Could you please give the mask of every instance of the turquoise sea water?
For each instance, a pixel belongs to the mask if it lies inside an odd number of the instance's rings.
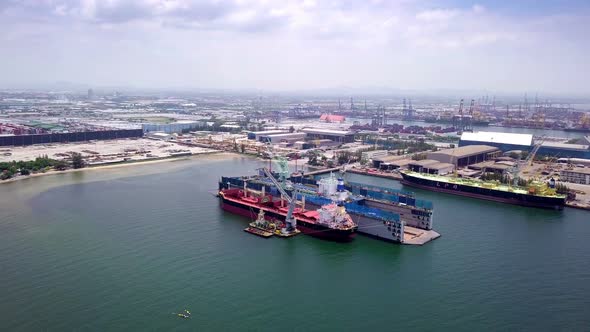
[[[435,228],[443,237],[422,247],[400,246],[358,236],[352,244],[332,243],[304,236],[288,239],[262,239],[243,232],[247,219],[220,211],[214,192],[220,175],[251,174],[261,164],[256,160],[239,157],[211,157],[200,159],[42,177],[0,185],[0,330],[19,331],[245,331],[390,330],[450,330],[454,331],[543,330],[590,330],[590,212],[570,209],[560,212],[533,209],[416,190],[418,197],[434,201],[435,208]],[[350,174],[352,181],[399,187],[397,182]],[[182,320],[171,314],[187,308],[194,314],[190,320]]]

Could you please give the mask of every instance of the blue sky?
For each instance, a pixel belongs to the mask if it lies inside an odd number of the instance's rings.
[[[1,0],[0,5],[0,73],[0,87],[65,81],[101,85],[159,88],[209,88],[287,90],[345,87],[385,87],[416,90],[443,89],[469,89],[503,93],[539,92],[583,95],[590,92],[586,77],[590,71],[588,38],[590,31],[590,1],[471,1],[296,0]]]

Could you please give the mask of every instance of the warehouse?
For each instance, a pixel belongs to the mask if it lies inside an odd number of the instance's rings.
[[[416,172],[443,175],[451,173],[454,171],[455,167],[453,164],[449,163],[440,162],[436,160],[426,159],[427,160],[413,161],[407,164],[409,169]]]
[[[504,152],[515,150],[524,151],[531,151],[533,146],[536,142],[533,139],[533,135],[527,134],[504,133],[496,132],[464,132],[461,137],[459,145],[461,147],[482,144],[495,147]],[[590,158],[590,146],[582,144],[573,144],[548,141],[544,141],[536,155],[542,155],[563,157],[570,158]]]
[[[385,170],[391,170],[401,168],[405,168],[413,160],[407,159],[403,156],[389,155],[377,157],[372,158],[372,163],[374,168]]]
[[[158,140],[168,141],[173,139],[173,136],[174,135],[163,132],[151,132],[144,135],[148,138]]]
[[[590,184],[590,168],[575,168],[571,169],[567,169],[560,172],[560,180],[562,181],[581,184]]]
[[[289,133],[289,131],[285,130],[265,130],[267,131],[249,132],[248,135],[248,139],[251,139],[261,141],[260,138],[262,136],[270,135],[275,134],[280,134]]]
[[[138,138],[143,136],[143,131],[140,129],[132,129],[130,130],[114,130],[92,131],[65,133],[39,134],[25,135],[16,135],[0,136],[0,146],[23,146],[37,144],[42,144],[66,142],[76,142],[94,140],[105,140],[129,138]]]
[[[435,152],[428,153],[427,158],[431,160],[435,160],[442,163],[446,163],[454,165],[456,167],[463,167],[496,158],[501,154],[498,148],[492,146],[482,145],[470,145],[457,148],[442,150]]]
[[[590,159],[572,158],[560,158],[556,161],[559,163],[576,165],[580,165],[583,167],[590,167]]]
[[[306,133],[281,133],[277,134],[258,135],[258,140],[262,142],[274,144],[285,142],[289,144],[293,144],[295,142],[299,141],[303,141],[306,137]]]
[[[590,148],[588,145],[576,144],[561,143],[555,142],[544,142],[537,153],[539,155],[557,156],[561,157],[574,158],[585,159],[590,158]]]
[[[369,161],[370,160],[372,160],[376,158],[384,157],[388,155],[389,151],[385,150],[375,150],[371,151],[363,151],[361,154],[361,159]]]
[[[506,172],[514,166],[514,162],[502,161],[498,162],[492,161],[487,161],[478,163],[468,166],[469,169],[476,170],[481,172],[490,173],[504,174]]]
[[[464,132],[461,136],[459,144],[460,147],[474,145],[485,145],[495,147],[503,151],[518,150],[529,151],[533,144],[533,135],[527,134],[504,133],[498,132]]]
[[[347,143],[354,142],[354,132],[339,130],[326,129],[310,128],[304,128],[299,131],[306,133],[309,139],[328,139],[340,143]]]
[[[142,124],[142,129],[144,133],[155,132],[162,132],[170,134],[173,133],[180,133],[184,130],[189,130],[204,127],[206,123],[198,121],[182,120],[174,123],[164,124],[153,124],[149,123],[145,124]]]

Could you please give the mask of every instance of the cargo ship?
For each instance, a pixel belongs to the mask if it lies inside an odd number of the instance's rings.
[[[301,206],[293,209],[292,214],[297,223],[297,227],[302,233],[320,238],[341,242],[347,242],[352,240],[356,234],[358,226],[346,211],[344,207],[333,203],[329,204],[325,204],[314,210],[305,210],[305,199],[302,199]],[[261,210],[263,211],[266,219],[275,222],[280,222],[285,220],[289,212],[289,208],[282,196],[276,197],[271,194],[267,194],[264,189],[261,191],[252,190],[245,186],[242,188],[220,189],[219,194],[221,208],[226,211],[253,219],[255,219]]]
[[[575,132],[590,133],[590,127],[568,127],[563,129],[564,131]]]
[[[543,183],[537,183],[532,185],[527,188],[507,185],[494,182],[488,182],[472,179],[448,177],[430,174],[420,173],[409,171],[402,171],[402,184],[428,190],[500,202],[524,206],[551,209],[562,210],[565,204],[566,196],[559,194],[552,188]]]
[[[452,118],[443,118],[429,117],[424,119],[424,122],[429,123],[450,124],[454,123]],[[491,121],[479,119],[481,120],[475,120],[475,119],[471,121],[471,125],[476,126],[489,126]]]

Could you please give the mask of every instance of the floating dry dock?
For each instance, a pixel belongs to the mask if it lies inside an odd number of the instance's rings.
[[[433,221],[433,210],[431,202],[417,199],[412,193],[386,188],[353,183],[344,184],[343,180],[332,177],[317,180],[308,178],[296,177],[291,178],[289,194],[297,190],[296,199],[299,212],[311,211],[336,202],[344,208],[358,226],[356,231],[360,234],[386,241],[411,245],[422,245],[441,236],[432,229]],[[241,195],[255,199],[270,195],[278,195],[277,189],[274,184],[262,175],[242,177],[223,177],[219,183],[219,191],[239,190]]]

